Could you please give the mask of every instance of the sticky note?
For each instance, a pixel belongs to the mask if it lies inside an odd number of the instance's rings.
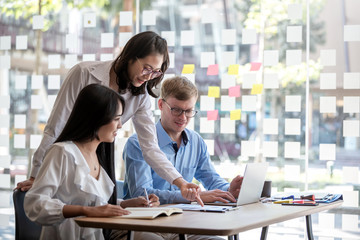
[[[285,121],[285,135],[300,135],[301,131],[301,123],[300,119],[292,119],[286,118]]]
[[[236,55],[234,51],[225,51],[221,53],[221,63],[220,65],[224,67],[227,67],[232,64],[236,64]]]
[[[284,155],[285,158],[300,158],[300,142],[285,142],[284,145],[285,148]]]
[[[220,133],[223,134],[235,134],[235,121],[234,121],[229,118],[221,118],[220,121]]]
[[[205,144],[207,145],[207,149],[209,153],[209,155],[214,155],[214,140],[210,139],[204,139]]]
[[[0,145],[1,147],[5,147],[8,148],[9,146],[9,134],[0,134]]]
[[[253,84],[252,90],[251,91],[251,95],[261,94],[263,89],[263,84]]]
[[[250,71],[258,71],[260,68],[262,64],[261,62],[252,62],[251,64]]]
[[[323,160],[327,161],[328,160],[332,161],[336,160],[336,144],[319,144],[319,160]]]
[[[335,66],[336,64],[336,50],[334,49],[330,49],[328,50],[321,50],[320,53],[320,61],[323,66]]]
[[[224,45],[235,45],[236,43],[236,30],[234,29],[222,29],[221,34],[221,44]]]
[[[95,61],[96,59],[96,55],[94,54],[83,54],[82,61]]]
[[[242,44],[256,44],[257,39],[256,36],[256,30],[254,29],[243,29],[242,32]]]
[[[359,191],[344,191],[343,194],[344,203],[343,204],[344,207],[359,207]]]
[[[215,109],[215,98],[206,96],[205,95],[201,95],[200,98],[200,111],[210,111]]]
[[[34,15],[32,19],[33,23],[32,25],[33,29],[34,30],[43,29],[44,25],[44,16],[38,15]]]
[[[336,73],[320,73],[320,89],[336,89]]]
[[[208,121],[207,118],[205,118],[201,117],[200,120],[200,133],[214,133],[214,125],[215,121]]]
[[[23,75],[16,75],[15,78],[15,89],[20,90],[27,89],[27,76]]]
[[[0,128],[9,128],[10,124],[10,116],[7,114],[0,114]]]
[[[214,110],[210,111],[207,111],[207,120],[217,120],[218,118],[218,110]]]
[[[330,97],[320,97],[320,113],[336,113],[336,97],[328,96]]]
[[[78,63],[77,56],[77,54],[65,54],[64,65],[65,68],[68,69],[72,68],[74,66]]]
[[[61,62],[61,58],[60,54],[50,54],[52,55],[48,55],[48,68],[51,69],[59,69],[60,67]]]
[[[3,55],[1,56],[0,57],[0,69],[10,69],[11,64],[11,60],[10,55]]]
[[[220,88],[216,86],[209,86],[208,91],[208,96],[210,97],[219,98],[220,96]]]
[[[119,47],[124,47],[128,41],[132,36],[132,32],[120,32],[119,35]]]
[[[212,23],[216,22],[217,18],[217,14],[218,12],[213,8],[202,8],[201,11],[201,23],[204,24],[208,23]]]
[[[221,111],[230,111],[235,109],[236,99],[233,97],[225,96],[221,96]]]
[[[213,75],[218,75],[219,71],[219,67],[218,64],[212,64],[214,65],[209,65],[207,70],[207,74],[208,76]]]
[[[343,172],[343,183],[349,183],[356,184],[360,183],[359,180],[359,167],[346,167],[344,166],[342,170]]]
[[[360,40],[360,25],[345,25],[344,28],[344,41],[347,42],[359,42]]]
[[[360,124],[359,120],[344,120],[343,123],[343,136],[346,137],[359,137],[359,130]]]
[[[4,174],[0,174],[0,188],[10,188],[11,179],[10,174],[6,174],[2,173]]]
[[[273,158],[277,158],[278,156],[278,142],[274,141],[264,141],[263,144],[263,157]]]
[[[51,90],[55,90],[60,89],[60,75],[49,75],[48,78],[48,89]]]
[[[111,53],[107,54],[100,54],[100,61],[110,61],[114,59],[113,54]]]
[[[231,64],[230,66],[229,64],[228,70],[228,74],[231,75],[238,75],[239,71],[239,64]]]
[[[38,95],[31,95],[31,109],[42,109],[43,107],[43,105],[41,97]]]
[[[256,108],[257,96],[255,96],[243,95],[242,98],[242,111],[256,111]]]
[[[26,115],[24,114],[15,114],[14,117],[14,128],[23,129],[27,128],[26,127]]]
[[[255,72],[248,72],[250,73],[245,73],[243,74],[243,78],[242,89],[252,89],[254,84],[256,83],[257,73]]]
[[[284,168],[284,180],[287,181],[301,181],[300,174],[300,166],[298,165],[285,165]]]
[[[4,108],[9,109],[10,107],[10,96],[8,95],[6,96],[0,96],[0,108]]]
[[[255,148],[256,144],[255,146],[255,141],[241,141],[241,156],[246,157],[255,157],[256,153],[255,149],[257,148]]]
[[[278,89],[279,87],[279,81],[278,74],[276,73],[264,73],[264,89]]]
[[[195,66],[194,64],[184,64],[182,71],[182,74],[192,74],[194,72]]]
[[[31,78],[31,89],[41,89],[43,85],[43,75],[32,75]]]
[[[264,61],[263,59],[264,66],[273,66],[277,64],[278,64],[279,60],[279,51],[277,50],[264,50]]]
[[[229,87],[228,93],[229,95],[229,97],[240,97],[240,86],[232,86],[234,87]]]
[[[162,38],[163,38],[167,41],[167,45],[170,46],[175,46],[175,31],[162,31],[161,34]]]
[[[155,26],[156,24],[157,11],[153,10],[144,10],[142,16],[143,17],[142,20],[142,25],[145,26]]]
[[[190,81],[195,84],[195,74],[182,74],[180,75],[185,77]]]
[[[288,66],[297,65],[301,64],[302,60],[302,50],[286,50],[286,65]]]
[[[16,37],[16,50],[26,50],[28,47],[28,36],[26,35],[19,35],[17,36]]]
[[[11,161],[11,157],[8,155],[0,155],[0,167],[3,168],[10,168]]]
[[[302,42],[302,26],[287,26],[287,34],[286,36],[287,42]]]
[[[302,5],[300,4],[289,4],[288,7],[288,18],[292,20],[295,20],[302,19]]]
[[[119,16],[119,26],[132,26],[132,23],[133,15],[132,11],[120,11]]]
[[[0,39],[0,50],[10,50],[11,48],[11,36],[1,36]]]
[[[201,68],[206,68],[210,65],[216,64],[215,63],[215,52],[201,52],[200,59],[200,64]]]
[[[33,149],[37,149],[40,144],[42,137],[42,135],[30,135],[30,148]]]
[[[343,78],[344,76],[344,83],[343,85],[344,89],[360,89],[360,72],[345,72]]]
[[[3,191],[1,192],[0,193],[0,208],[10,208],[10,200],[12,197],[12,193],[11,196],[9,191]],[[5,215],[1,214],[0,217],[0,226],[9,226],[10,220],[10,215]],[[10,179],[10,175],[9,174],[5,174],[9,176],[9,180]],[[12,212],[11,215],[13,214]],[[7,179],[6,180],[7,182]]]
[[[65,41],[65,47],[68,49],[72,50],[76,50],[77,48],[78,43],[78,39],[76,34],[66,34]]]
[[[14,134],[14,148],[21,149],[25,149],[26,137],[24,134]]]
[[[110,32],[108,33],[101,33],[101,48],[113,48],[114,46],[114,33]]]
[[[344,105],[343,109],[344,113],[359,113],[360,111],[360,97],[355,96],[351,96],[347,97],[345,95],[343,99]]]
[[[92,12],[88,12],[90,13],[85,13],[83,17],[83,20],[84,28],[92,28],[96,27],[96,14]]]
[[[228,88],[232,87],[236,85],[236,77],[238,76],[234,75],[230,75],[226,73],[223,73],[221,76],[221,89],[230,89]]]
[[[174,68],[175,66],[175,54],[173,53],[168,52],[170,53],[168,53],[169,57],[169,62],[170,60],[169,68]]]
[[[263,134],[272,134],[277,135],[278,133],[278,119],[270,118],[267,118],[263,119]]]
[[[233,120],[240,120],[241,118],[241,110],[239,109],[235,110],[232,110],[230,113],[230,119]]]
[[[181,46],[194,46],[195,42],[195,36],[194,31],[190,30],[185,30],[187,31],[181,31]]]
[[[285,99],[285,111],[288,112],[300,112],[301,110],[301,96],[286,96]]]

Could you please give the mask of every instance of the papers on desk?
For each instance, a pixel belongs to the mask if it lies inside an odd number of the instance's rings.
[[[179,208],[185,211],[193,211],[212,212],[217,212],[224,213],[224,212],[238,209],[237,207],[227,206],[222,206],[206,205],[203,207],[197,204],[179,204],[175,205],[171,205],[171,207],[178,208]]]

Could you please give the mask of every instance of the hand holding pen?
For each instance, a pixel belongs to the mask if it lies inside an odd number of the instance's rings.
[[[149,207],[156,207],[160,205],[159,198],[154,194],[152,194],[148,195],[147,191],[144,187],[144,192],[146,201],[146,205],[144,206]]]

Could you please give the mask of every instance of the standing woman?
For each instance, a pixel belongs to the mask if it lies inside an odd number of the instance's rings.
[[[82,228],[77,225],[73,218],[79,216],[105,217],[110,216],[119,216],[130,213],[121,207],[134,206],[143,206],[147,205],[147,200],[143,197],[121,201],[120,205],[107,204],[114,188],[114,184],[106,171],[108,167],[115,168],[105,163],[110,159],[104,151],[105,143],[114,142],[118,129],[122,127],[121,118],[125,104],[123,98],[117,93],[107,87],[97,84],[91,84],[82,89],[76,101],[68,121],[59,137],[46,153],[43,163],[34,182],[33,186],[25,196],[24,205],[25,212],[31,220],[43,225],[40,239],[104,239],[102,230],[93,228]],[[159,204],[158,199],[155,195],[149,195],[150,199]]]
[[[137,34],[129,40],[120,54],[115,61],[99,62],[83,62],[76,65],[70,70],[60,89],[52,111],[45,128],[43,138],[33,157],[31,174],[28,180],[18,183],[17,188],[25,191],[31,188],[33,182],[36,177],[44,158],[45,153],[57,138],[63,129],[73,107],[75,100],[82,88],[90,84],[95,83],[107,86],[118,92],[125,99],[126,105],[122,118],[123,124],[132,118],[136,132],[138,133],[140,145],[145,159],[149,164],[162,178],[175,185],[180,189],[183,196],[189,200],[196,200],[202,203],[198,195],[199,187],[184,180],[178,172],[167,159],[158,146],[156,136],[156,131],[152,116],[150,96],[157,97],[152,90],[163,78],[163,74],[167,69],[169,65],[169,58],[166,40],[162,38],[157,34],[150,31]],[[110,143],[105,145],[105,150],[112,160],[107,163],[114,167],[114,144]],[[116,187],[110,202],[115,204],[116,198]],[[111,178],[115,181],[115,171],[107,172]]]

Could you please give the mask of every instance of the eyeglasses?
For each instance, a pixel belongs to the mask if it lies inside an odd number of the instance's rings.
[[[142,71],[142,75],[149,75],[150,73],[150,79],[153,79],[159,77],[163,74],[161,70],[160,69],[156,70],[155,70],[150,67],[148,67],[144,66]],[[142,65],[141,61],[137,58],[136,58],[138,62]]]
[[[195,116],[196,115],[198,111],[189,109],[188,110],[184,110],[179,108],[173,108],[164,100],[166,99],[162,99],[166,104],[169,108],[171,112],[172,115],[175,116],[181,116],[184,112],[185,114],[185,116],[190,118]]]

